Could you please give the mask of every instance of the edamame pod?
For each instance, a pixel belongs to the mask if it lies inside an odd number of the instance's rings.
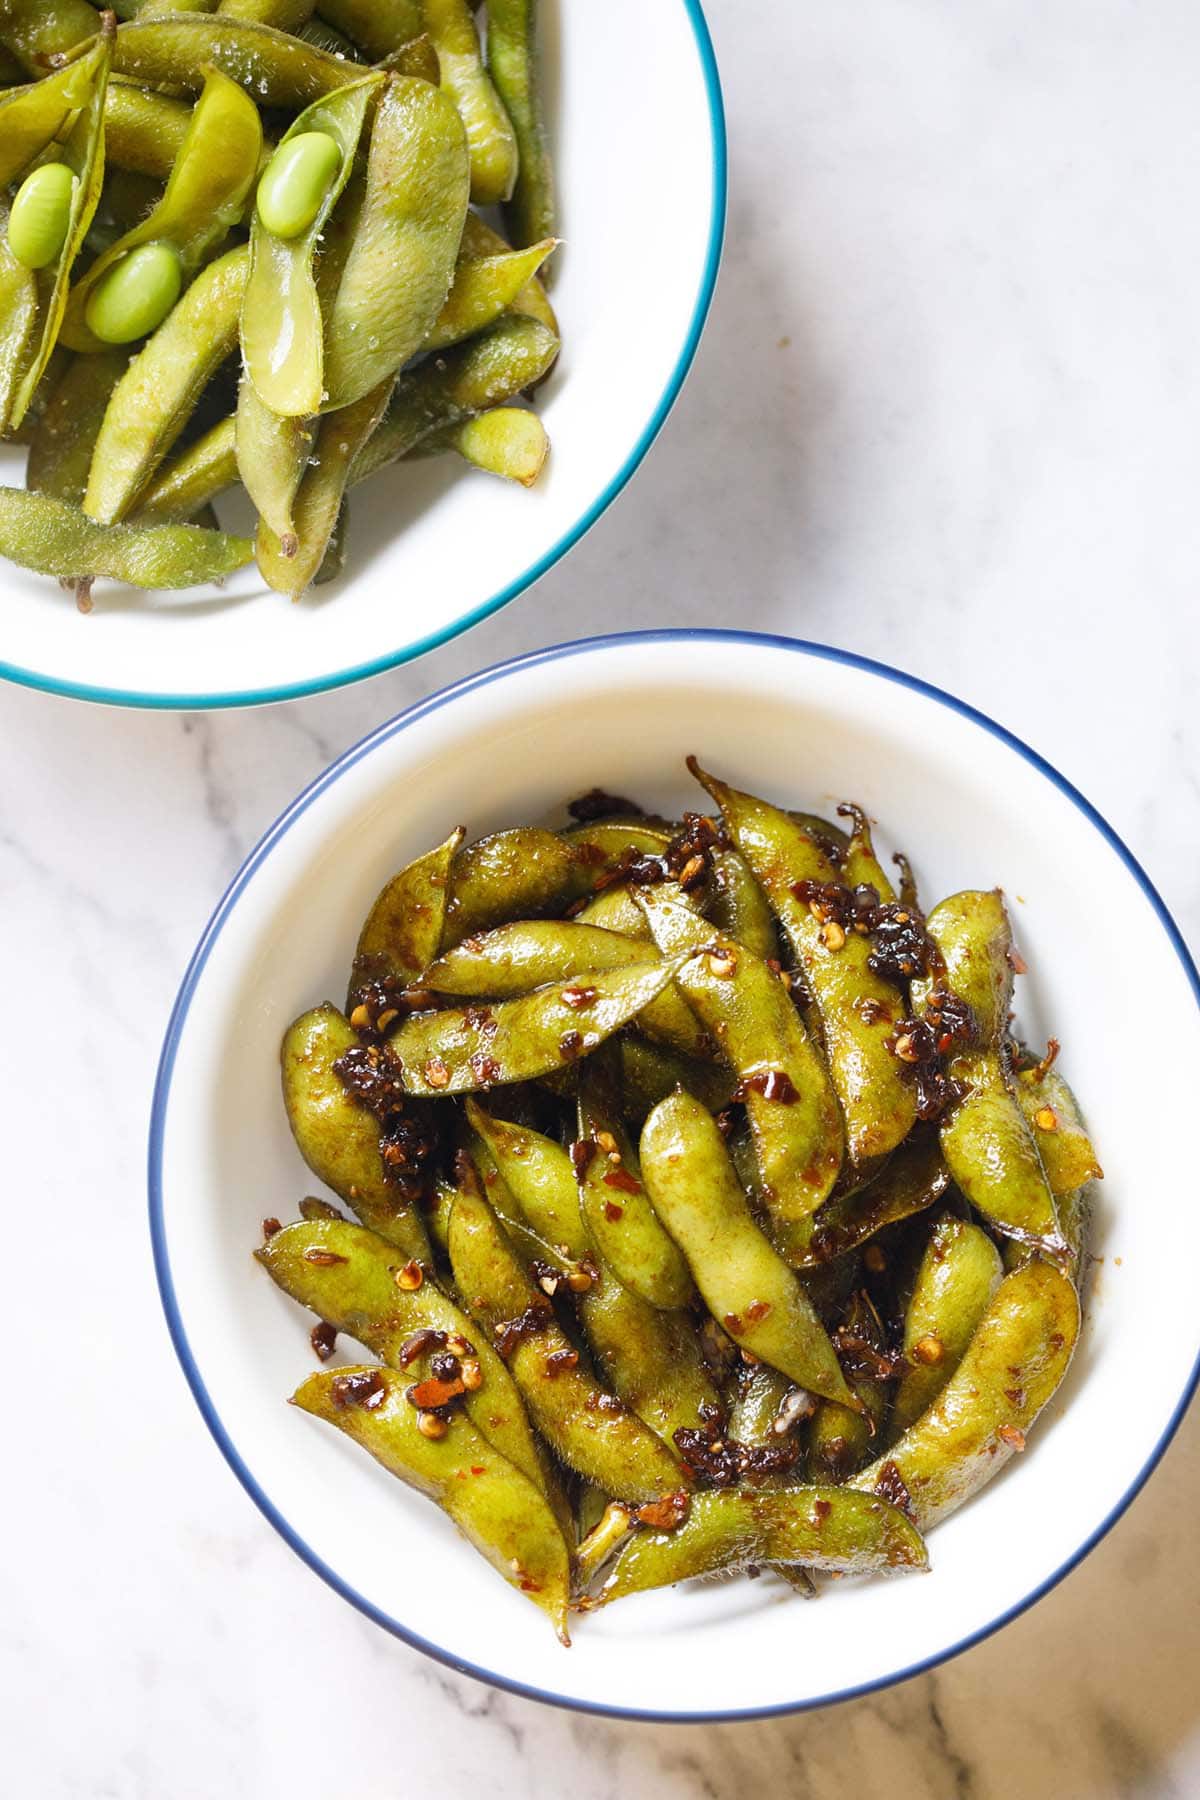
[[[513,126],[484,67],[474,18],[467,0],[422,0],[423,22],[439,59],[442,85],[462,116],[470,154],[471,200],[480,207],[506,202],[512,195],[518,172],[518,150]]]
[[[838,814],[849,819],[853,828],[845,849],[841,870],[841,877],[846,886],[868,885],[874,888],[881,901],[892,901],[896,898],[894,886],[879,862],[874,849],[870,821],[864,809],[856,804],[845,803],[838,806]]]
[[[106,161],[121,169],[164,181],[168,178],[181,150],[191,124],[192,108],[185,103],[123,79],[112,79],[108,86],[105,98],[105,131]]]
[[[385,1006],[375,1004],[374,988],[396,992],[416,983],[436,957],[444,928],[451,866],[466,833],[459,827],[439,846],[411,862],[387,883],[373,903],[358,937],[348,992],[347,1012],[352,1018],[358,1005],[368,1009],[361,1023],[379,1029],[380,1014],[386,1012],[386,992],[380,994]]]
[[[322,18],[354,43],[373,61],[382,60],[399,49],[423,31],[421,0],[320,0],[317,10]]]
[[[240,245],[203,269],[165,320],[135,357],[116,388],[97,441],[83,510],[102,523],[112,523],[131,511],[188,422],[200,394],[236,346],[239,316],[248,272],[248,251]]]
[[[101,15],[84,0],[5,0],[0,12],[0,44],[35,76],[44,73],[51,59],[69,52],[102,29]]]
[[[1027,1433],[1064,1378],[1079,1334],[1079,1302],[1071,1282],[1052,1264],[1036,1259],[1002,1280],[955,1374],[932,1405],[885,1454],[852,1479],[853,1487],[871,1492],[879,1485],[893,1494],[899,1479],[919,1528],[927,1530],[966,1501],[1024,1447]]]
[[[935,1400],[957,1369],[1003,1277],[1001,1257],[991,1239],[977,1225],[946,1216],[937,1223],[922,1256],[905,1319],[902,1353],[908,1366],[897,1388],[893,1412],[897,1436],[913,1424]]]
[[[450,1218],[449,1249],[455,1280],[474,1318],[485,1328],[508,1365],[536,1425],[562,1461],[615,1498],[644,1502],[686,1486],[681,1469],[659,1438],[617,1399],[594,1382],[581,1368],[579,1355],[558,1326],[548,1300],[532,1286],[476,1184],[460,1181]]]
[[[453,450],[474,468],[528,488],[534,485],[542,472],[550,447],[549,437],[538,415],[524,408],[498,407],[449,428],[443,434],[431,433],[415,447],[413,454],[420,456],[434,455]]]
[[[941,1146],[952,1176],[971,1204],[1005,1234],[1054,1255],[1066,1251],[1034,1133],[1019,1105],[1004,1043],[1013,985],[1011,926],[1001,893],[968,891],[943,900],[928,917],[927,931],[943,963],[937,975],[912,983],[912,1000],[918,1012],[936,1011],[939,995],[947,992],[969,1008],[971,1024],[957,1039],[965,1048],[951,1059],[948,1072],[961,1094],[940,1123]]]
[[[268,229],[257,207],[250,228],[250,270],[241,322],[241,343],[246,372],[264,406],[287,418],[318,414],[326,400],[324,335],[313,260],[322,232],[351,174],[368,109],[382,87],[383,77],[373,72],[322,95],[304,111],[281,141],[274,158],[287,154],[289,145],[299,138],[318,135],[335,144],[341,152],[340,166],[328,181],[306,231],[283,238]]]
[[[557,247],[557,240],[547,239],[524,250],[510,251],[487,257],[460,257],[456,264],[451,287],[423,347],[427,350],[443,349],[475,335],[506,312]]]
[[[509,315],[472,340],[425,361],[397,381],[386,419],[355,461],[351,476],[355,483],[404,456],[429,432],[450,427],[522,394],[545,376],[558,358],[558,338],[533,318]],[[486,923],[501,922],[493,916]]]
[[[297,601],[311,582],[315,581],[322,567],[339,520],[354,457],[373,434],[388,406],[393,383],[389,376],[374,389],[338,411],[326,414],[319,422],[311,460],[300,481],[294,504],[294,530],[281,540],[264,520],[259,526],[256,548],[259,569],[271,587]]]
[[[870,941],[855,932],[832,931],[816,917],[805,894],[805,883],[838,884],[839,872],[815,838],[786,813],[705,773],[693,759],[688,765],[717,802],[736,845],[761,884],[792,947],[820,1016],[831,1076],[844,1117],[848,1153],[855,1165],[891,1151],[906,1137],[917,1115],[914,1089],[888,1043],[901,1009],[899,991],[869,969]]]
[[[553,177],[542,106],[537,28],[537,0],[488,0],[487,66],[493,83],[513,127],[518,146],[518,170],[511,200],[504,211],[515,244],[526,245],[554,233]]]
[[[359,1048],[359,1040],[347,1021],[334,1007],[325,1004],[303,1015],[288,1028],[281,1047],[283,1093],[288,1119],[299,1150],[310,1169],[351,1207],[361,1221],[408,1257],[428,1262],[430,1249],[424,1227],[414,1205],[385,1177],[379,1121],[352,1099],[334,1066],[349,1050]]]
[[[241,215],[258,168],[262,145],[262,127],[257,109],[241,88],[218,70],[210,69],[162,198],[146,217],[100,256],[71,291],[63,322],[63,342],[79,351],[96,351],[109,342],[127,343],[146,333],[138,325],[155,329],[177,297],[181,283],[188,281]],[[123,317],[104,304],[106,294],[122,277],[137,251],[173,251],[179,273],[172,292],[145,317]]]
[[[694,1095],[712,1112],[718,1112],[731,1104],[737,1086],[733,1072],[721,1065],[682,1056],[643,1036],[640,1027],[634,1033],[623,1033],[616,1039],[616,1052],[621,1080],[624,1110],[631,1122],[640,1123],[655,1105],[680,1086]]]
[[[86,105],[92,91],[97,65],[96,51],[38,80],[0,95],[0,187],[7,188],[26,171],[49,145],[62,135],[73,115]]]
[[[952,1183],[935,1129],[925,1128],[915,1132],[866,1184],[830,1198],[816,1215],[810,1251],[812,1261],[827,1263],[866,1243],[886,1226],[921,1213],[944,1196]]]
[[[774,918],[763,892],[744,859],[737,851],[717,849],[713,855],[711,879],[706,897],[705,914],[722,934],[764,961],[777,957],[779,948]]]
[[[232,417],[220,421],[173,458],[162,465],[151,483],[140,496],[133,517],[137,523],[175,523],[191,519],[237,480],[236,423]]]
[[[128,366],[128,355],[116,350],[72,360],[52,391],[45,410],[33,428],[26,471],[26,486],[79,507],[84,497],[95,443],[113,392]]]
[[[203,66],[211,64],[239,83],[265,108],[299,111],[345,85],[348,67],[341,59],[268,26],[226,16],[188,16],[178,13],[159,20],[135,20],[119,26],[113,68],[132,81],[171,95],[194,93],[201,87]]]
[[[693,1284],[686,1257],[661,1220],[645,1188],[637,1155],[619,1117],[609,1072],[591,1063],[583,1074],[579,1097],[579,1138],[573,1152],[579,1180],[581,1210],[588,1231],[601,1256],[625,1285],[654,1307],[680,1309],[692,1298]]]
[[[293,35],[310,19],[315,9],[314,0],[220,0],[217,11],[220,16],[256,22]]]
[[[357,1340],[387,1365],[402,1370],[411,1366],[420,1347],[415,1334],[431,1331],[466,1340],[480,1368],[481,1384],[464,1392],[463,1405],[476,1428],[543,1492],[553,1493],[554,1484],[547,1484],[542,1459],[518,1392],[506,1366],[460,1308],[442,1292],[430,1275],[372,1232],[343,1219],[315,1218],[277,1230],[254,1255],[282,1290],[338,1332]]]
[[[444,1434],[431,1439],[420,1427],[423,1416],[407,1399],[408,1378],[392,1371],[367,1368],[313,1373],[295,1393],[292,1403],[340,1429],[370,1452],[388,1471],[437,1502],[479,1552],[511,1584],[549,1616],[562,1643],[569,1644],[566,1619],[569,1578],[568,1546],[548,1504],[524,1475],[510,1464],[463,1416],[451,1417]]]
[[[1022,1111],[1034,1134],[1043,1168],[1056,1201],[1084,1187],[1092,1180],[1102,1178],[1103,1174],[1075,1096],[1067,1083],[1055,1068],[1044,1069],[1040,1067],[1019,1071],[1016,1078],[1016,1096]]]
[[[856,1409],[857,1405],[842,1373],[833,1347],[798,1279],[755,1225],[719,1129],[706,1109],[682,1091],[660,1103],[647,1120],[641,1135],[642,1166],[648,1193],[656,1211],[682,1251],[709,1310],[735,1341],[806,1389]]]
[[[469,196],[469,169],[465,135],[457,111],[441,92],[416,77],[390,77],[376,107],[368,154],[364,193],[335,296],[325,316],[325,405],[332,409],[349,406],[398,372],[420,349],[444,305],[453,278]]]
[[[521,827],[484,836],[458,853],[452,865],[450,898],[446,911],[443,952],[516,916],[530,918],[562,908],[585,886],[587,874],[579,855],[553,832],[534,827]]]
[[[428,967],[423,983],[436,992],[474,998],[507,998],[551,982],[647,962],[647,945],[612,932],[570,920],[533,920],[516,922],[469,938]],[[639,1029],[684,1054],[698,1057],[713,1056],[716,1047],[678,993],[668,988],[640,1014]]]
[[[776,1489],[717,1490],[693,1495],[687,1519],[672,1532],[640,1531],[629,1540],[592,1605],[605,1605],[630,1594],[667,1586],[694,1577],[765,1564],[793,1565],[846,1574],[881,1574],[900,1569],[926,1570],[929,1560],[920,1533],[898,1509],[879,1498],[836,1487],[789,1487]]]
[[[637,894],[661,951],[697,950],[677,976],[678,987],[737,1074],[745,1102],[761,1178],[761,1191],[779,1250],[792,1262],[808,1258],[815,1212],[831,1191],[841,1165],[843,1141],[836,1097],[822,1060],[808,1037],[784,983],[763,961],[695,917],[666,884]]]
[[[668,961],[598,974],[576,986],[553,985],[491,1008],[479,1006],[413,1015],[401,1022],[390,1039],[390,1048],[401,1063],[405,1090],[420,1095],[458,1094],[533,1079],[557,1071],[592,1051],[637,1014],[672,980],[679,963]]]
[[[476,212],[468,212],[459,254],[463,258],[489,256],[509,251],[513,248],[504,237],[490,226]],[[542,282],[535,275],[514,299],[511,310],[534,318],[557,336],[559,332],[558,320]]]
[[[187,525],[98,525],[78,509],[46,493],[0,487],[0,554],[20,565],[82,586],[79,599],[86,611],[91,579],[101,576],[146,589],[174,589],[220,581],[250,561],[253,548],[247,540]]]
[[[239,385],[235,432],[236,470],[262,522],[276,535],[283,556],[294,555],[297,544],[294,510],[296,495],[313,448],[314,431],[310,420],[279,414],[264,403],[252,379],[244,373]]]
[[[484,1141],[528,1225],[544,1239],[556,1245],[577,1264],[592,1252],[594,1247],[581,1214],[577,1184],[571,1158],[559,1143],[527,1127],[497,1118],[469,1097],[466,1103],[467,1116],[473,1128]]]
[[[866,1293],[860,1290],[851,1295],[839,1327],[837,1342],[847,1346],[846,1352],[852,1371],[848,1381],[857,1403],[854,1409],[825,1399],[816,1408],[808,1426],[806,1468],[809,1481],[842,1483],[871,1457],[871,1449],[886,1410],[889,1386],[885,1340],[879,1319]]]

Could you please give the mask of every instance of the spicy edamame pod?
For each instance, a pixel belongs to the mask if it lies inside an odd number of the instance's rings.
[[[717,849],[713,856],[712,872],[704,913],[722,933],[764,961],[777,957],[779,947],[774,918],[762,890],[742,856],[735,850]]]
[[[376,105],[361,202],[332,303],[326,308],[324,357],[325,405],[333,410],[353,404],[397,372],[420,349],[438,317],[451,286],[468,205],[469,171],[465,133],[451,101],[429,84],[415,77],[390,77]]]
[[[146,589],[175,589],[221,581],[251,560],[252,546],[244,539],[192,526],[99,526],[75,507],[48,494],[0,487],[0,554],[20,565],[78,585],[81,610],[89,610],[90,580],[100,576]]]
[[[616,1498],[647,1502],[687,1485],[681,1468],[655,1433],[582,1370],[579,1356],[558,1325],[548,1301],[530,1283],[489,1206],[473,1183],[460,1182],[450,1217],[449,1248],[455,1280],[471,1312],[505,1358],[536,1425],[563,1462]]]
[[[839,885],[839,871],[813,836],[782,811],[707,774],[692,760],[688,766],[717,802],[736,845],[759,880],[794,951],[820,1016],[832,1081],[844,1115],[847,1149],[855,1165],[891,1151],[908,1133],[917,1115],[914,1089],[888,1043],[901,1009],[899,992],[867,965],[872,946],[866,937],[821,923],[803,895],[807,884]]]
[[[386,1012],[388,990],[396,992],[416,983],[435,959],[443,934],[451,866],[465,834],[459,827],[438,847],[411,862],[385,885],[369,911],[357,941],[348,992],[347,1012],[351,1017],[360,1004],[368,1009],[362,1021],[378,1028],[381,1013]],[[384,989],[380,1006],[373,990]]]
[[[815,1213],[834,1185],[842,1160],[842,1126],[829,1076],[797,1013],[785,984],[763,961],[696,918],[667,884],[637,894],[661,951],[695,951],[676,978],[683,995],[736,1071],[745,1100],[761,1178],[761,1191],[779,1250],[791,1261],[803,1261],[808,1255]]]
[[[816,1263],[827,1263],[864,1244],[885,1227],[926,1210],[945,1195],[952,1182],[934,1128],[924,1128],[910,1137],[866,1184],[830,1198],[816,1215],[809,1258]]]
[[[709,1491],[692,1496],[687,1519],[671,1532],[645,1531],[635,1534],[621,1551],[614,1568],[591,1605],[605,1605],[630,1594],[667,1586],[689,1578],[750,1566],[784,1564],[848,1574],[880,1574],[899,1569],[926,1569],[929,1560],[920,1533],[898,1509],[875,1496],[856,1493],[848,1488],[818,1486]]]
[[[1019,1071],[1016,1078],[1016,1095],[1019,1105],[1034,1133],[1041,1161],[1049,1184],[1056,1199],[1074,1192],[1103,1175],[1077,1101],[1071,1089],[1056,1068],[1040,1067]]]
[[[593,1243],[624,1284],[654,1307],[680,1309],[692,1298],[693,1282],[686,1257],[657,1214],[644,1185],[638,1157],[621,1120],[611,1071],[591,1062],[581,1076],[578,1109],[579,1136],[574,1151],[579,1178],[581,1212]]]
[[[388,1042],[401,1064],[406,1092],[426,1096],[462,1093],[536,1078],[554,1072],[587,1055],[643,1009],[671,981],[679,964],[667,961],[596,974],[576,987],[555,984],[490,1008],[472,1007],[412,1015],[400,1023]]]
[[[457,853],[451,868],[451,887],[441,948],[442,952],[515,916],[530,918],[558,909],[582,891],[587,876],[580,856],[553,832],[534,827],[521,827],[484,836]]]
[[[217,69],[210,69],[162,197],[149,214],[101,255],[72,290],[63,322],[63,342],[78,350],[95,350],[105,343],[129,343],[157,328],[177,299],[181,289],[241,215],[257,171],[262,145],[262,128],[257,109],[240,87]]]
[[[110,524],[130,512],[184,428],[204,387],[236,347],[239,315],[247,282],[248,250],[240,245],[204,268],[132,362],[116,388],[97,441],[83,509],[93,518]]]
[[[303,1015],[288,1028],[281,1049],[283,1092],[288,1119],[299,1150],[311,1170],[343,1199],[364,1223],[410,1258],[427,1262],[430,1250],[424,1227],[414,1204],[385,1176],[379,1120],[351,1098],[334,1066],[350,1050],[360,1048],[358,1037],[342,1015],[327,1004]]]
[[[941,1146],[952,1176],[970,1203],[1003,1233],[1054,1255],[1066,1251],[1034,1133],[1018,1103],[1004,1045],[1013,986],[1011,927],[1001,893],[968,891],[943,900],[929,916],[926,929],[943,962],[939,973],[912,983],[912,998],[917,1011],[938,1014],[940,996],[947,994],[969,1009],[970,1023],[957,1033],[962,1050],[951,1058],[948,1074],[962,1092],[940,1124]]]
[[[484,67],[474,18],[467,0],[422,0],[423,23],[439,59],[441,84],[456,106],[464,122],[470,154],[471,199],[481,207],[506,202],[512,195],[518,172],[518,150],[513,126]]]
[[[738,1343],[811,1392],[857,1407],[832,1345],[798,1279],[755,1225],[719,1129],[706,1108],[682,1091],[661,1102],[647,1120],[641,1135],[642,1169],[652,1205],[682,1251],[709,1310]]]
[[[1003,1277],[1001,1257],[991,1239],[977,1225],[948,1216],[937,1223],[922,1257],[905,1318],[902,1353],[908,1366],[896,1391],[893,1413],[897,1435],[915,1422],[943,1389],[958,1367]]]
[[[437,1501],[476,1548],[508,1582],[549,1615],[563,1644],[569,1643],[566,1621],[569,1578],[568,1546],[548,1503],[527,1478],[509,1462],[461,1415],[452,1417],[441,1434],[431,1437],[421,1427],[422,1414],[407,1399],[410,1383],[405,1375],[373,1367],[313,1373],[292,1397],[294,1404],[340,1429],[364,1447],[395,1476]]]
[[[323,94],[300,115],[279,145],[263,178],[270,192],[277,163],[291,155],[290,146],[300,138],[322,138],[337,146],[341,160],[320,191],[317,206],[304,230],[285,237],[270,230],[258,206],[251,226],[250,271],[241,325],[241,342],[246,371],[264,405],[284,417],[307,417],[321,411],[326,395],[323,328],[313,264],[318,241],[351,173],[370,104],[379,93],[384,77],[373,72],[343,85],[337,91]]]
[[[317,1217],[275,1231],[254,1254],[280,1288],[332,1328],[358,1341],[390,1367],[406,1369],[419,1349],[414,1334],[429,1331],[466,1339],[480,1368],[481,1384],[466,1391],[462,1404],[478,1430],[543,1492],[552,1492],[521,1398],[505,1365],[489,1343],[419,1265],[369,1230],[340,1218]]]
[[[1080,1331],[1079,1303],[1072,1282],[1050,1263],[1035,1259],[1002,1280],[956,1372],[929,1409],[878,1459],[851,1480],[854,1488],[895,1492],[897,1478],[902,1484],[918,1526],[925,1531],[966,1501],[1024,1447],[1027,1433],[1064,1378]]]
[[[518,149],[518,167],[515,187],[504,213],[516,245],[527,245],[554,233],[553,177],[542,107],[537,22],[537,0],[488,0],[487,67],[514,130]]]
[[[870,1458],[872,1445],[886,1410],[890,1382],[885,1342],[879,1319],[866,1293],[860,1290],[851,1295],[839,1327],[838,1342],[847,1345],[852,1372],[848,1380],[856,1401],[854,1409],[826,1399],[818,1405],[809,1422],[806,1447],[806,1470],[809,1480],[841,1482]]]

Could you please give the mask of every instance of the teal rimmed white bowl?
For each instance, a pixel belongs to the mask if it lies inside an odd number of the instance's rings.
[[[967,706],[898,672],[831,649],[739,633],[668,631],[564,645],[486,671],[413,707],[348,752],[296,800],[249,857],[206,930],[179,993],[160,1064],[150,1143],[151,1226],[160,1287],[175,1345],[207,1424],[251,1498],[311,1567],[371,1619],[447,1664],[538,1699],[633,1717],[715,1720],[819,1705],[901,1679],[964,1649],[1021,1612],[1073,1567],[1125,1509],[1158,1459],[1196,1385],[1199,1335],[1193,1292],[1200,1225],[1170,1123],[1191,1116],[1200,1079],[1200,983],[1181,937],[1141,868],[1084,798],[1029,748]],[[264,1216],[290,1217],[312,1182],[289,1137],[279,1092],[278,1043],[287,1022],[305,1007],[342,991],[360,920],[385,878],[459,822],[472,833],[554,816],[566,797],[597,784],[671,811],[696,801],[682,761],[689,750],[737,783],[820,810],[851,796],[880,818],[883,847],[907,849],[927,897],[998,880],[1007,888],[1028,973],[1019,981],[1018,1014],[1031,1039],[1060,1034],[1065,1067],[1088,1111],[1105,1171],[1091,1248],[1098,1254],[1079,1351],[1066,1382],[1019,1459],[969,1504],[930,1534],[931,1574],[833,1587],[811,1606],[771,1579],[691,1585],[630,1600],[579,1622],[573,1650],[562,1651],[545,1621],[461,1542],[447,1521],[333,1433],[283,1403],[313,1364],[306,1316],[273,1287],[251,1256]]]
[[[527,492],[460,467],[450,458],[384,472],[357,492],[352,503],[348,568],[341,581],[294,606],[265,590],[254,572],[245,572],[221,590],[145,595],[103,583],[92,616],[82,619],[55,583],[0,562],[5,622],[1,676],[54,693],[118,704],[192,709],[272,702],[328,689],[381,671],[437,647],[507,603],[553,566],[594,523],[634,472],[666,417],[690,366],[716,282],[725,212],[725,136],[718,76],[699,0],[607,0],[603,7],[551,0],[542,8],[545,64],[563,238],[553,295],[565,340],[560,364],[537,398],[553,447],[538,486]],[[0,482],[22,482],[19,454],[0,453]]]

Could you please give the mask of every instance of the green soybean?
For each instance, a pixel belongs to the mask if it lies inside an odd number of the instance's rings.
[[[69,229],[72,205],[77,178],[65,163],[48,163],[34,170],[23,182],[12,202],[7,232],[9,248],[18,261],[31,270],[41,270],[56,260],[62,249]]]
[[[280,145],[260,181],[257,196],[258,214],[267,230],[284,239],[293,238],[308,230],[319,213],[342,163],[342,149],[333,137],[322,131],[304,131]]]
[[[85,310],[88,329],[102,343],[113,345],[130,344],[154,332],[177,302],[183,285],[182,262],[173,244],[163,241],[143,244],[112,265],[92,291]]]

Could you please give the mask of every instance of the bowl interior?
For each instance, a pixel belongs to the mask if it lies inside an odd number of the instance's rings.
[[[602,8],[551,3],[542,8],[546,76],[564,243],[555,259],[554,301],[563,331],[563,357],[536,401],[552,440],[551,457],[536,487],[530,491],[478,474],[450,456],[384,471],[360,489],[352,502],[346,575],[294,606],[264,588],[255,571],[245,571],[224,587],[150,595],[101,583],[93,615],[83,620],[54,582],[0,562],[7,624],[1,673],[57,690],[146,704],[217,705],[310,692],[388,666],[444,640],[512,597],[568,549],[625,482],[660,424],[691,359],[715,277],[724,193],[719,94],[698,0],[668,0],[647,9],[634,0],[611,0]],[[23,452],[0,452],[0,481],[23,484]],[[249,515],[234,504],[224,514],[230,528],[248,529]],[[636,79],[631,79],[630,46],[635,45]]]
[[[1198,1338],[1189,1284],[1200,1232],[1166,1133],[1147,1130],[1148,1088],[1160,1121],[1186,1114],[1200,1079],[1200,1018],[1186,969],[1147,892],[1088,813],[1030,758],[953,706],[866,667],[762,640],[673,635],[554,652],[482,677],[383,729],[300,800],[244,870],[186,987],[160,1091],[161,1263],[182,1349],[203,1404],[252,1491],[313,1563],[369,1610],[452,1661],[567,1702],[673,1715],[726,1714],[802,1704],[885,1680],[957,1648],[1036,1594],[1101,1530],[1153,1456],[1191,1379]],[[279,1100],[276,1050],[285,1024],[306,1005],[341,994],[359,922],[379,886],[403,862],[462,822],[470,833],[555,816],[565,798],[597,783],[670,811],[696,799],[682,762],[689,750],[736,782],[811,809],[853,797],[880,819],[882,843],[912,856],[926,902],[964,886],[1003,884],[1029,971],[1018,984],[1018,1017],[1029,1038],[1062,1037],[1064,1067],[1086,1106],[1104,1166],[1084,1338],[1066,1386],[1008,1472],[931,1536],[932,1574],[887,1582],[840,1583],[808,1607],[771,1578],[707,1584],[640,1598],[579,1622],[572,1651],[560,1650],[542,1619],[457,1541],[449,1523],[332,1434],[282,1403],[312,1365],[307,1321],[250,1259],[264,1214],[288,1218],[312,1182],[292,1146]],[[1138,1061],[1151,994],[1156,1046],[1152,1076]]]

